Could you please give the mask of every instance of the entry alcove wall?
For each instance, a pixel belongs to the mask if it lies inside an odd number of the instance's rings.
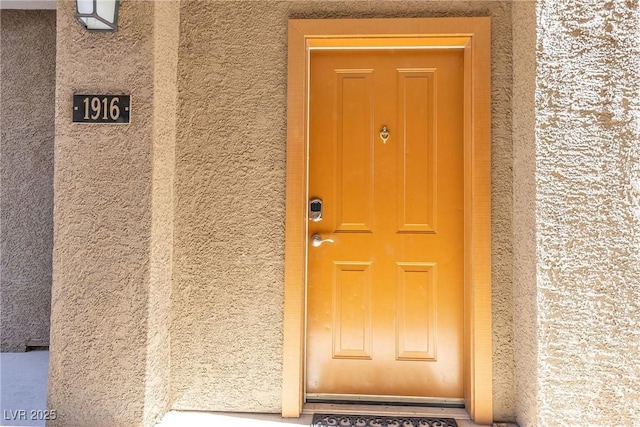
[[[56,38],[56,14],[54,10],[30,10],[0,9],[0,130],[0,344],[0,352],[22,352],[30,348],[49,346],[53,237],[53,155],[54,149]]]
[[[287,22],[289,18],[364,18],[486,16],[492,17],[492,155],[493,275],[494,415],[496,420],[514,420],[514,379],[512,307],[513,264],[511,99],[512,85],[512,6],[510,2],[429,2],[411,1],[389,2],[189,2],[182,2],[179,59],[179,104],[176,145],[174,258],[171,337],[171,381],[175,409],[281,412],[281,402],[284,284],[284,250],[287,46]]]
[[[517,419],[522,426],[581,423],[587,425],[625,424],[640,414],[638,327],[639,248],[637,114],[640,100],[637,2],[607,1],[596,5],[566,0],[514,1],[298,1],[185,1],[180,2],[123,2],[119,33],[87,36],[73,19],[73,2],[58,1],[57,28],[53,294],[49,407],[61,411],[57,425],[152,425],[168,408],[218,411],[281,412],[282,374],[286,114],[287,24],[288,18],[327,18],[487,16],[492,17],[492,218],[493,396],[495,421]],[[132,125],[127,128],[81,128],[71,125],[69,103],[74,90],[129,90],[136,93]]]

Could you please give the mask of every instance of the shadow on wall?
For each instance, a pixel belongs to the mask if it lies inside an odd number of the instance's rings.
[[[0,275],[0,327],[2,331],[0,350],[4,352],[43,348],[49,345],[49,329],[51,310],[52,255],[53,249],[53,154],[55,127],[56,14],[55,10],[5,10],[0,14],[0,48],[2,55],[0,100],[2,137],[0,148]]]
[[[0,103],[1,114],[0,175],[0,318],[0,352],[16,352],[46,348],[49,344],[52,268],[53,232],[53,161],[54,139],[56,44],[56,10],[10,10],[4,9],[0,15],[0,49],[2,53]]]

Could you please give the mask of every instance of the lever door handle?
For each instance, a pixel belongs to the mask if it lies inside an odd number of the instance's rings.
[[[323,239],[320,235],[316,233],[311,236],[311,245],[314,247],[318,247],[322,245],[324,243],[335,243],[333,239],[327,238],[329,239]]]

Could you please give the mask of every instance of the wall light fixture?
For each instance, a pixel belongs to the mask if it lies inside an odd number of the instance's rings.
[[[88,31],[117,31],[119,0],[76,0],[76,12],[75,17]]]

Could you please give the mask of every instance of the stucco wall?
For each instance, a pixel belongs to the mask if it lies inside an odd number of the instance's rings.
[[[580,2],[545,0],[538,4],[537,53],[532,55],[534,7],[532,2],[361,2],[183,1],[179,8],[176,3],[123,2],[119,33],[85,35],[73,19],[73,2],[59,2],[56,120],[55,237],[52,344],[49,407],[59,410],[58,425],[150,425],[164,408],[245,411],[279,411],[281,395],[285,154],[286,138],[286,18],[461,16],[492,16],[493,20],[493,261],[494,413],[496,421],[517,418],[523,426],[570,425],[632,425],[640,413],[640,302],[637,285],[640,281],[640,49],[640,16],[637,1]],[[70,124],[71,93],[86,91],[132,93],[135,119],[128,127],[81,126]],[[2,12],[2,220],[4,225],[6,120],[15,114],[5,101],[6,10]],[[538,84],[532,99],[534,71]]]
[[[144,411],[144,425],[153,425],[157,418],[169,408],[171,403],[170,376],[170,332],[172,272],[173,266],[174,190],[175,152],[177,109],[177,75],[179,36],[180,8],[178,1],[154,2],[154,21],[153,44],[154,67],[153,78],[154,95],[153,102],[153,167],[152,172],[150,276],[147,327],[147,357]]]
[[[492,16],[493,93],[493,290],[494,348],[494,412],[496,420],[514,419],[514,395],[512,309],[512,245],[511,42],[511,7],[509,2],[438,2],[410,1],[384,2],[186,1],[181,6],[181,35],[179,59],[179,109],[176,160],[175,256],[171,336],[171,382],[177,409],[280,412],[281,397],[286,126],[287,18],[329,18],[479,16]]]
[[[514,266],[513,288],[514,308],[513,315],[516,398],[515,409],[518,423],[522,426],[535,426],[537,417],[538,383],[537,379],[538,359],[538,339],[536,269],[537,262],[536,249],[536,193],[535,170],[536,165],[535,140],[535,118],[536,26],[536,10],[534,1],[518,1],[513,4],[513,95],[512,101],[513,125],[513,218]]]
[[[74,20],[74,2],[62,1],[58,3],[54,237],[54,258],[52,304],[51,346],[48,407],[57,411],[58,417],[51,425],[70,426],[126,426],[153,425],[169,404],[169,318],[173,214],[173,179],[179,10],[176,2],[122,2],[118,33],[88,33]],[[126,125],[80,124],[71,123],[73,93],[131,94],[131,123]]]
[[[49,330],[53,233],[52,213],[53,205],[53,172],[56,39],[55,11],[29,11],[3,10],[0,14],[0,130],[0,351],[24,351],[27,346],[45,346],[49,344]]]
[[[536,425],[626,425],[637,425],[640,415],[640,46],[640,11],[637,1],[573,1],[543,0],[538,5],[536,123],[538,280],[539,362],[539,413]]]

